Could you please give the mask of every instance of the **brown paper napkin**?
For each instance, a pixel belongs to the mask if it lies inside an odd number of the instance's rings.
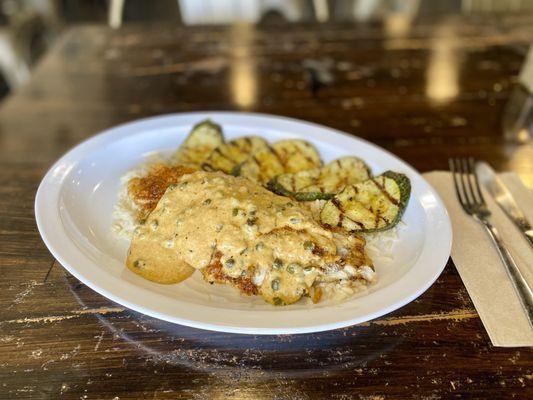
[[[425,179],[438,191],[447,208],[452,222],[453,232],[452,258],[480,317],[494,346],[508,347],[533,346],[533,330],[530,326],[524,310],[493,244],[483,227],[464,212],[458,203],[450,173],[437,171],[424,174]],[[515,259],[522,273],[530,285],[533,285],[533,250],[515,226],[495,203],[490,195],[485,192],[485,199],[492,213],[491,220],[498,230]],[[500,177],[512,193],[517,203],[529,220],[533,222],[533,195],[522,183],[515,173],[501,173]]]

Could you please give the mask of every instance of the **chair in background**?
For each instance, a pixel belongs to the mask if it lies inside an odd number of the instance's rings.
[[[56,21],[55,16],[55,3],[51,1],[22,0],[18,1],[8,0],[0,0],[0,99],[29,79],[31,68],[46,50],[53,39],[53,34]]]
[[[179,4],[177,0],[157,0],[157,2],[141,0],[109,0],[108,9],[108,24],[113,28],[118,28],[128,22],[150,22],[155,21],[159,22],[163,21],[170,22],[177,24],[181,24],[181,12]]]

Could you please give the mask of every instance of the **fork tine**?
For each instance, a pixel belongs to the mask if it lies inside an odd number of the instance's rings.
[[[470,168],[471,171],[474,178],[476,192],[481,204],[484,205],[486,204],[481,190],[480,187],[479,181],[475,168],[475,162],[474,160],[471,156],[468,160]]]
[[[465,200],[465,206],[471,211],[474,200],[471,196],[472,196],[470,184],[468,175],[468,171],[466,163],[466,159],[456,159],[458,169],[461,171],[460,175],[462,180],[460,180]]]
[[[475,184],[473,182],[473,169],[472,169],[468,158],[463,158],[462,161],[466,174],[466,179],[468,186],[468,190],[472,200],[472,205],[475,206],[479,204],[480,202],[476,194],[475,188]]]
[[[459,172],[456,167],[456,160],[452,158],[448,159],[450,171],[452,172],[453,180],[455,188],[455,191],[460,204],[464,211],[468,213],[469,212],[466,207],[465,204],[466,204],[463,198],[463,195],[460,188],[459,181]]]

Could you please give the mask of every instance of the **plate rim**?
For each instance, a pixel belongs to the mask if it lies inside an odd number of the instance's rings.
[[[104,130],[82,141],[62,155],[49,169],[40,182],[35,198],[34,211],[39,233],[47,248],[65,269],[82,282],[101,295],[132,310],[166,321],[196,328],[222,332],[249,334],[294,334],[318,332],[336,329],[372,320],[404,306],[423,294],[438,278],[444,269],[450,256],[452,243],[452,232],[449,214],[440,196],[424,177],[409,164],[387,150],[362,138],[319,124],[288,117],[270,114],[211,110],[158,115],[122,123]],[[130,301],[109,291],[90,280],[86,279],[80,271],[64,259],[56,241],[52,240],[47,223],[45,201],[53,192],[44,193],[50,183],[58,196],[62,186],[53,185],[53,179],[58,174],[66,175],[76,163],[70,159],[85,148],[86,155],[90,154],[91,149],[98,146],[102,140],[108,139],[112,142],[128,135],[127,129],[178,118],[202,116],[216,119],[217,116],[252,118],[291,123],[337,134],[356,142],[364,143],[373,150],[384,154],[399,163],[420,181],[423,182],[436,201],[441,215],[447,241],[440,246],[439,261],[434,263],[433,273],[414,291],[404,296],[399,300],[374,312],[350,319],[327,323],[293,327],[281,327],[236,326],[205,322],[169,315]],[[283,310],[269,311],[261,310],[262,315],[266,313],[284,313],[297,312],[303,310]],[[63,240],[70,240],[63,228]],[[208,307],[196,304],[195,307]],[[412,268],[419,262],[418,258]],[[408,270],[402,279],[410,272]]]

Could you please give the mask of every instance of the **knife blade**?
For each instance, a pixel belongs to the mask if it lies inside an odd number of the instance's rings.
[[[488,163],[479,160],[476,164],[476,171],[479,180],[491,195],[499,206],[504,212],[513,222],[524,235],[533,248],[533,229],[523,213],[518,206],[514,198],[509,190]]]

